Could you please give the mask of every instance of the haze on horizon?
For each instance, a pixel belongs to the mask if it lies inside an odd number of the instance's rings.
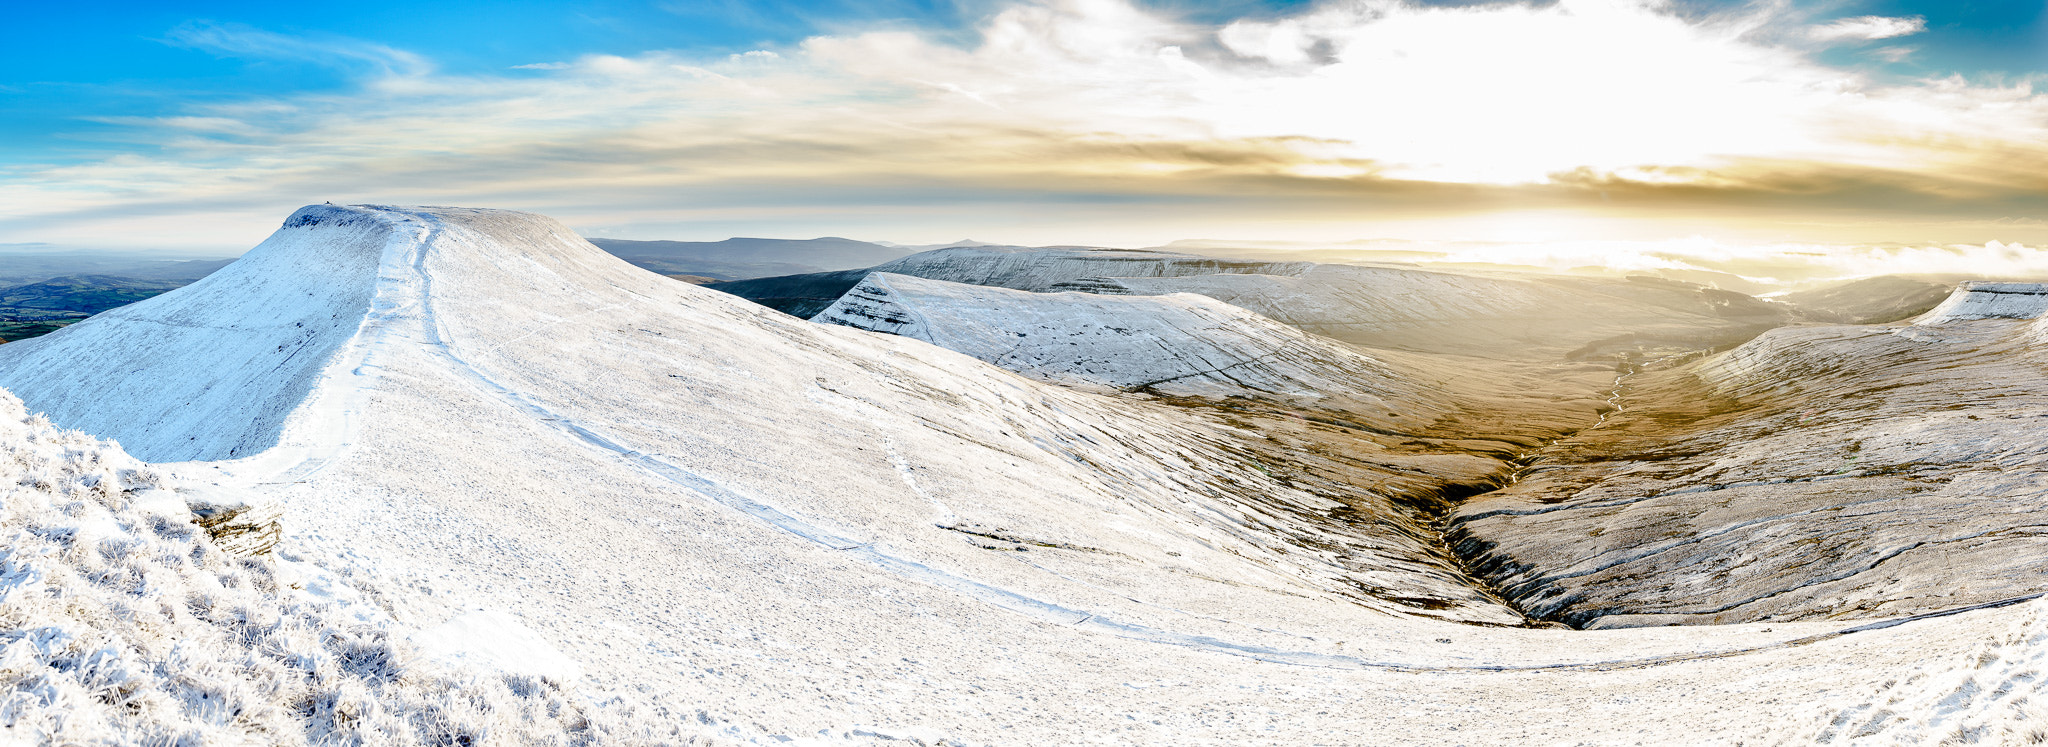
[[[1682,262],[1682,257],[1807,257],[1912,270],[2048,271],[2048,92],[2048,18],[2041,3],[1942,3],[1913,0],[1730,3],[1701,0],[1559,0],[1555,2],[1151,2],[1084,0],[816,3],[367,4],[311,16],[251,3],[185,11],[138,4],[16,10],[20,43],[0,53],[0,245],[241,252],[296,206],[324,201],[478,205],[545,212],[588,236],[651,239],[837,235],[911,243],[975,239],[1037,244],[1157,245],[1180,239],[1266,242],[1267,247],[1400,246],[1536,264]]]

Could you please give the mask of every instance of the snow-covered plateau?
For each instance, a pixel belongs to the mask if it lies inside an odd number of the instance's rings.
[[[6,496],[1,739],[85,743],[712,743],[1153,744],[1871,743],[2048,740],[2042,686],[2048,609],[2034,600],[1923,617],[1589,630],[1514,625],[1515,611],[1428,558],[1395,565],[1402,548],[1341,532],[1345,495],[1245,446],[1260,437],[1228,410],[1044,383],[924,341],[805,321],[630,267],[541,216],[466,208],[306,207],[240,262],[184,288],[0,350],[0,383],[55,425],[14,410],[0,436],[22,475]],[[173,510],[145,518],[133,496],[154,486],[257,495],[283,504],[287,534],[272,557],[230,560]],[[1497,467],[1484,438],[1449,456],[1351,426],[1329,428],[1375,436],[1372,465],[1416,464],[1413,484],[1450,483]],[[1931,327],[1926,341],[1878,330],[1891,341],[2031,365],[2014,320]],[[1773,384],[1743,377],[1792,359],[1753,350],[1833,333],[1792,328],[1698,368],[1728,398]],[[1439,360],[1375,354],[1391,376],[1354,383],[1398,396],[1402,380],[1448,376]],[[2042,449],[2024,438],[1977,451],[1945,441],[1930,459],[2025,460]],[[1593,408],[1531,401],[1543,424],[1513,438],[1535,445]],[[1898,428],[1861,443],[1873,455],[1922,443]],[[1826,386],[1828,372],[1799,369],[1795,386]]]

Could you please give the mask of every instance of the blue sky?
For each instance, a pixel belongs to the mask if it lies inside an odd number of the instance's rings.
[[[1520,216],[1551,210],[1528,234],[1573,230],[1557,214],[1636,209],[1600,218],[1608,235],[1653,235],[1676,220],[1731,236],[1815,240],[1788,225],[1850,226],[1915,200],[1914,178],[1979,189],[1899,234],[1904,241],[2035,239],[2041,193],[2022,176],[1988,174],[2000,163],[2031,163],[2030,133],[1983,123],[1987,111],[2025,125],[2048,69],[2048,2],[1836,0],[1762,6],[1713,0],[1567,0],[1563,3],[1194,1],[728,2],[443,2],[293,6],[275,3],[46,3],[13,8],[0,52],[0,190],[23,215],[0,217],[0,240],[131,246],[119,227],[86,230],[95,210],[168,213],[221,204],[220,220],[242,220],[302,198],[460,200],[547,211],[590,233],[712,239],[723,233],[856,233],[908,241],[1042,227],[1048,210],[1074,217],[1072,241],[1150,241],[1176,225],[1211,236],[1283,228],[1305,235],[1375,237],[1471,213],[1472,203]],[[1515,73],[1532,56],[1571,55],[1542,46],[1544,33],[1614,43],[1614,68],[1662,51],[1629,41],[1670,32],[1698,59],[1661,59],[1660,80],[1617,74],[1602,91],[1560,89],[1520,105],[1549,117],[1583,117],[1563,138],[1606,123],[1641,141],[1603,149],[1597,136],[1548,158],[1456,162],[1457,142],[1419,142],[1451,130],[1480,145],[1529,136],[1506,110],[1496,130],[1472,124],[1491,109],[1433,123],[1433,103],[1399,82],[1442,75],[1445,91]],[[1680,101],[1685,86],[1726,86],[1726,108],[1761,107],[1757,116],[1685,135],[1696,114],[1603,109],[1602,100]],[[1872,115],[1897,118],[1899,130],[1854,137],[1805,130]],[[1969,142],[1970,153],[1875,152],[1873,142]],[[1437,60],[1425,69],[1374,58],[1377,49],[1409,43],[1400,58]],[[1726,131],[1775,117],[1789,139]],[[1508,33],[1517,51],[1459,44],[1488,33]],[[1330,110],[1331,91],[1372,92],[1352,110]],[[1802,89],[1856,88],[1829,101],[1793,101]],[[1598,57],[1533,84],[1569,86]],[[1760,71],[1785,80],[1769,92],[1741,88]],[[1441,37],[1374,37],[1398,23]],[[205,237],[156,233],[148,241],[205,245]],[[1299,98],[1276,107],[1267,90],[1296,90]],[[1297,113],[1299,127],[1250,109]],[[914,152],[940,144],[958,151],[944,158]],[[1191,211],[1220,217],[1208,225],[1179,219]],[[805,163],[821,164],[818,179],[795,176]],[[1156,101],[1158,117],[1127,104]],[[1958,225],[1951,238],[1927,226]]]

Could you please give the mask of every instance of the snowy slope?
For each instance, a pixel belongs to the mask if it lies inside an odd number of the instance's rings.
[[[1916,325],[1933,326],[1959,321],[2000,318],[2009,319],[2037,319],[2048,313],[2048,284],[2030,283],[1973,281],[1962,283],[1944,301],[1928,312],[1913,320]]]
[[[972,246],[945,248],[923,252],[875,266],[869,270],[944,281],[1043,292],[1061,289],[1061,285],[1093,278],[1140,278],[1252,273],[1287,277],[1307,271],[1316,265],[1306,262],[1234,260],[1148,250],[1124,250],[1089,248]]]
[[[919,341],[809,323],[634,269],[536,215],[446,208],[347,207],[306,209],[269,241],[271,269],[245,275],[259,307],[299,321],[330,313],[304,375],[283,341],[302,326],[246,323],[245,288],[197,285],[72,327],[0,362],[0,377],[55,420],[176,454],[242,458],[171,466],[179,478],[264,488],[287,500],[290,551],[359,587],[402,627],[458,632],[492,620],[518,622],[578,664],[584,695],[643,694],[669,709],[658,721],[707,725],[734,739],[997,743],[1371,743],[1388,738],[1476,743],[1809,740],[1852,723],[1883,739],[1983,724],[1994,736],[2039,697],[2041,607],[2028,605],[1853,631],[1825,624],[1586,632],[1466,626],[1401,611],[1360,586],[1400,585],[1477,614],[1487,607],[1421,566],[1356,578],[1344,558],[1361,551],[1297,533],[1325,499],[1266,474],[1218,424],[1180,410],[1044,385]],[[1938,697],[1884,690],[1885,678],[1941,684]],[[219,366],[180,351],[211,348],[253,356]],[[346,268],[314,285],[297,280],[331,259]],[[140,418],[105,418],[83,404],[93,397]],[[198,395],[217,390],[262,393],[261,402]],[[286,305],[294,281],[313,294]],[[182,448],[171,423],[193,424]]]
[[[590,744],[639,739],[686,739],[692,730],[620,728],[620,720],[569,695],[561,677],[465,667],[425,652],[373,607],[338,593],[344,588],[321,572],[271,558],[243,559],[224,555],[194,523],[178,493],[205,487],[181,484],[103,440],[54,428],[44,417],[27,415],[17,399],[0,392],[0,477],[11,487],[0,507],[0,744],[135,744],[532,743],[546,740]],[[655,727],[655,721],[627,716],[636,727]]]
[[[0,384],[65,426],[116,438],[134,455],[152,461],[232,458],[275,446],[284,416],[298,406],[339,347],[356,334],[372,301],[386,232],[378,222],[335,208],[308,208],[293,216],[296,221],[234,263],[187,287],[89,319],[90,332],[57,334],[0,346]],[[82,372],[110,372],[129,367],[127,374],[81,377]]]
[[[1579,624],[1604,626],[1863,618],[1924,613],[2048,592],[2048,508],[2040,500],[2048,480],[2048,439],[2037,424],[2048,408],[2043,345],[2024,322],[2048,307],[2040,286],[1962,287],[1942,308],[1905,327],[1786,327],[1687,369],[1658,373],[1633,386],[1624,410],[1601,427],[1536,455],[1541,469],[1511,487],[1460,508],[1455,534],[1482,551],[1477,566],[1525,610]]]
[[[919,339],[1043,381],[1115,391],[1149,390],[1172,395],[1204,397],[1261,396],[1300,406],[1354,412],[1368,422],[1382,423],[1390,410],[1406,410],[1407,426],[1427,425],[1445,409],[1441,396],[1362,353],[1194,293],[1146,297],[1106,296],[1076,292],[1034,293],[875,272],[813,320]]]
[[[1102,278],[1201,275],[1219,273],[1259,273],[1289,275],[1305,271],[1312,263],[1233,260],[1148,250],[977,245],[934,249],[887,262],[865,270],[825,272],[710,284],[711,288],[733,294],[805,319],[816,315],[854,287],[868,272],[882,272],[953,282],[1041,292],[1067,290],[1120,293],[1125,291]]]

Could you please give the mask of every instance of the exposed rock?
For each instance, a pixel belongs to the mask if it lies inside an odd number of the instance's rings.
[[[226,552],[243,557],[252,557],[270,552],[283,538],[282,504],[245,491],[239,491],[219,486],[213,486],[206,489],[186,492],[183,496],[195,523],[207,531],[216,545]]]

